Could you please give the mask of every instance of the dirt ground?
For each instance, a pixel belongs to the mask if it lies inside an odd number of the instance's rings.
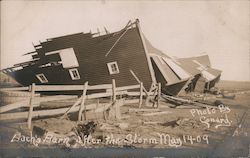
[[[144,104],[141,109],[149,109],[144,111],[138,111],[138,104],[129,104],[121,107],[121,120],[113,118],[105,120],[103,112],[98,114],[87,112],[87,121],[77,122],[76,119],[77,113],[70,114],[68,118],[62,118],[61,116],[50,118],[37,119],[32,121],[33,129],[32,134],[27,128],[26,120],[13,122],[1,122],[1,149],[6,148],[52,148],[56,147],[65,148],[100,148],[107,147],[130,148],[182,148],[194,149],[198,148],[211,149],[213,156],[223,157],[244,156],[249,155],[250,141],[250,118],[249,114],[250,100],[250,94],[248,90],[243,92],[237,91],[235,99],[228,99],[218,98],[214,95],[208,94],[206,96],[211,103],[220,100],[220,105],[213,108],[204,108],[193,105],[186,104],[171,108],[171,104],[162,99],[158,109],[153,108]]]

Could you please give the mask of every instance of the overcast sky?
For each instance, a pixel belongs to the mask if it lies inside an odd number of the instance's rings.
[[[96,32],[98,27],[102,32],[104,25],[110,32],[117,31],[126,25],[129,20],[133,20],[139,18],[142,29],[145,35],[151,42],[154,46],[171,56],[184,57],[199,55],[205,53],[209,55],[213,67],[223,70],[222,79],[231,80],[250,81],[249,33],[249,1],[224,1],[220,0],[216,1],[155,1],[104,1],[87,1],[1,1],[1,69],[11,66],[16,63],[30,59],[30,57],[22,57],[22,54],[34,50],[32,43],[36,43],[45,39],[80,32]]]

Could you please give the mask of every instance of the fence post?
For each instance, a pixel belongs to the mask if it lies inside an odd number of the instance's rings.
[[[143,96],[143,82],[140,82],[140,93],[139,104],[139,108],[141,108]]]
[[[112,101],[115,102],[116,100],[116,84],[115,79],[112,79]]]
[[[116,100],[116,94],[117,96],[116,91],[116,84],[115,79],[112,79],[112,96],[113,96],[112,100],[115,107],[115,117],[116,119],[120,119],[120,105]]]
[[[85,104],[86,94],[88,86],[88,82],[89,81],[85,82],[82,96],[82,100],[79,111],[78,117],[78,121],[84,120],[82,119],[82,113],[84,109],[84,119],[85,121],[86,119],[86,108]]]
[[[30,99],[29,105],[30,107],[29,106],[28,120],[28,127],[31,131],[31,123],[32,119],[33,105],[34,96],[35,90],[35,83],[32,83],[32,85],[30,87],[31,94]]]
[[[152,82],[150,89],[146,98],[145,104],[147,105],[145,106],[148,106],[151,96],[152,91],[154,88],[155,84],[153,83]]]
[[[158,91],[157,104],[157,109],[159,106],[159,104],[161,96],[161,83],[158,83]]]

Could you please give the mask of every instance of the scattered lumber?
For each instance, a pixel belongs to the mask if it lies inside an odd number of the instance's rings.
[[[201,103],[198,101],[194,101],[187,99],[185,99],[177,97],[170,96],[163,94],[162,93],[162,98],[165,98],[163,99],[170,101],[168,100],[173,101],[177,102],[176,103],[181,105],[182,104],[188,104],[197,106],[205,108],[207,107],[210,108],[218,108],[215,106],[210,105],[202,103]]]

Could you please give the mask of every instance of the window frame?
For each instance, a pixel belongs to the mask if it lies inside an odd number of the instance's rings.
[[[46,77],[43,73],[39,73],[41,74],[36,74],[37,79],[42,83],[48,83],[48,79]],[[41,78],[41,76],[42,76],[42,77]],[[43,80],[44,79],[46,80]]]
[[[120,72],[118,65],[116,61],[112,62],[107,63],[107,65],[110,75],[119,74]],[[117,70],[118,71],[113,71],[112,66],[114,65]]]
[[[71,68],[73,69],[69,69],[69,72],[72,80],[79,80],[80,79],[80,75],[78,69],[76,68]],[[77,75],[77,77],[75,77],[73,72],[75,71]]]

